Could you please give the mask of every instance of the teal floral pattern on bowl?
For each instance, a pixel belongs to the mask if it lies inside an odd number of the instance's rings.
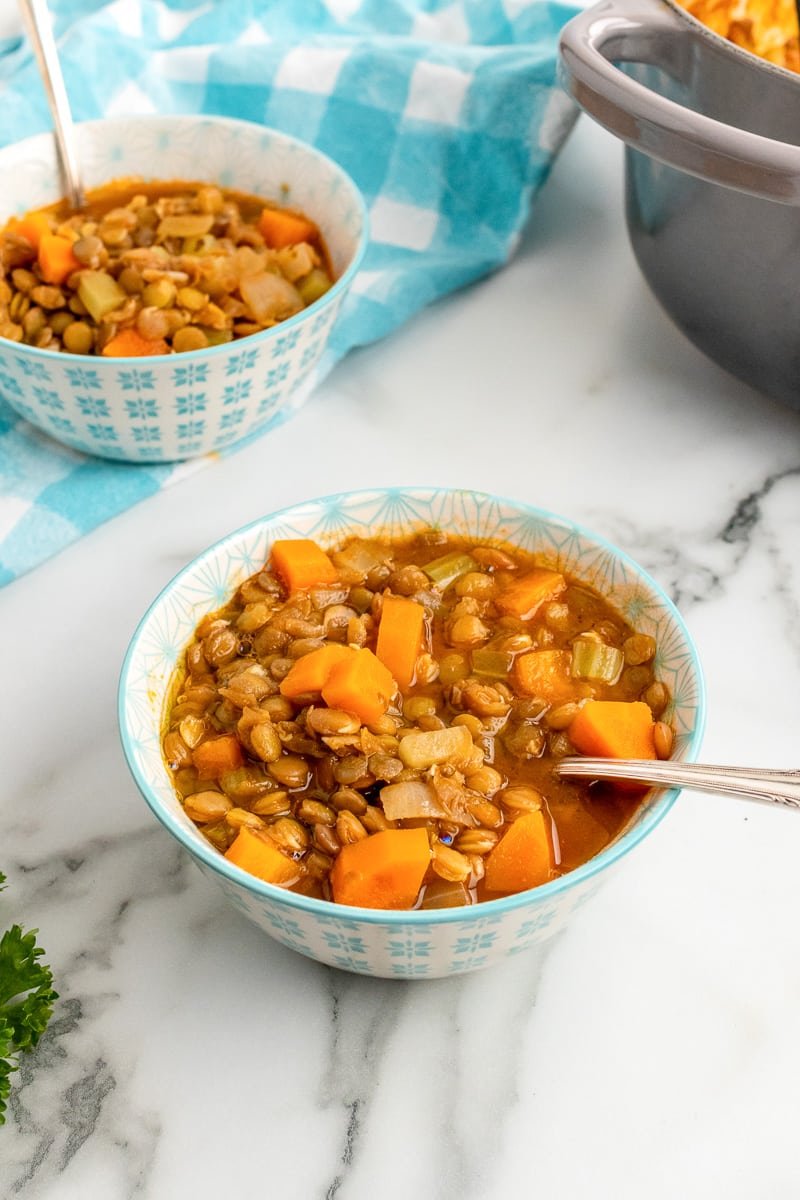
[[[676,757],[695,759],[704,727],[704,687],[696,650],[679,613],[654,581],[626,555],[588,531],[560,517],[516,502],[467,490],[412,488],[353,492],[318,499],[272,514],[234,533],[203,553],[168,585],[146,613],[133,638],[124,663],[119,690],[119,720],[124,751],[134,779],[155,816],[238,910],[285,946],[323,963],[360,974],[408,979],[441,977],[481,969],[553,937],[595,892],[607,872],[655,828],[679,795],[674,788],[651,792],[632,822],[613,844],[582,867],[540,888],[466,909],[394,912],[346,908],[279,889],[240,871],[210,846],[183,812],[162,759],[160,737],[163,708],[173,672],[202,615],[219,607],[237,586],[265,562],[274,539],[304,535],[333,546],[351,532],[403,535],[431,525],[481,539],[512,541],[538,554],[544,562],[578,576],[605,594],[623,614],[658,641],[657,673],[671,691],[672,705],[668,715],[676,730]]]
[[[43,350],[0,339],[0,391],[9,404],[31,423],[72,448],[102,457],[135,462],[171,462],[219,450],[247,437],[298,405],[314,382],[314,369],[326,346],[343,299],[356,274],[368,240],[364,200],[348,175],[321,152],[288,136],[251,123],[214,117],[141,117],[134,120],[103,120],[77,125],[78,153],[88,188],[120,178],[204,180],[272,199],[304,211],[318,223],[329,252],[336,283],[316,304],[270,330],[206,350],[144,358],[89,358]],[[43,134],[0,151],[0,225],[9,217],[58,200],[61,191],[52,137]]]

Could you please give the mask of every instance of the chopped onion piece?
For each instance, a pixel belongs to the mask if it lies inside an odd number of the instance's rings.
[[[413,818],[445,818],[447,813],[432,786],[421,780],[410,780],[384,786],[379,794],[385,816],[390,820],[399,820]]]
[[[240,294],[257,321],[261,323],[278,322],[302,310],[304,306],[302,298],[295,287],[281,276],[264,271],[258,274],[248,275],[240,281]]]
[[[383,566],[387,558],[387,551],[383,548],[370,541],[363,539],[353,539],[340,550],[332,552],[331,557],[341,574],[342,570],[356,577],[365,578],[368,573],[374,569]]]
[[[461,782],[454,776],[445,775],[439,767],[434,766],[430,773],[431,783],[439,801],[443,805],[447,818],[454,823],[466,826],[474,826],[477,822],[469,810],[468,805],[470,794]]]
[[[472,748],[472,737],[465,725],[455,725],[441,729],[425,731],[414,731],[402,739],[399,746],[398,755],[405,766],[412,769],[424,770],[434,765],[448,762],[455,763],[465,758]]]

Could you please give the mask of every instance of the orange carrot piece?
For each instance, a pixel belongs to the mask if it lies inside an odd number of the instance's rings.
[[[307,218],[299,214],[280,208],[264,207],[259,220],[258,227],[268,247],[278,249],[304,242],[312,243],[318,240],[319,232],[316,225]]]
[[[322,699],[331,707],[340,708],[355,714],[363,724],[372,724],[385,713],[396,691],[395,681],[387,667],[368,649],[359,649],[334,665],[322,689]]]
[[[544,812],[540,810],[525,814],[513,822],[486,859],[485,872],[485,886],[492,892],[516,893],[541,885],[549,880],[553,863],[551,839]]]
[[[273,567],[286,585],[290,592],[338,582],[338,572],[328,556],[312,539],[279,539],[272,544],[271,558]]]
[[[413,680],[417,657],[421,649],[424,629],[425,611],[422,605],[405,597],[386,595],[383,598],[376,647],[376,655],[392,674],[401,691],[405,691]]]
[[[427,833],[423,827],[382,831],[343,846],[336,859],[330,875],[330,881],[335,902],[346,905],[377,909],[411,909],[416,901],[430,860],[431,853]]]
[[[571,653],[566,650],[556,649],[552,650],[531,651],[518,657],[514,664],[513,673],[518,689],[526,694],[540,697],[550,703],[558,702],[574,697],[575,687],[571,674]]]
[[[39,268],[42,279],[49,284],[60,285],[76,270],[80,268],[81,264],[75,256],[72,249],[73,243],[69,238],[47,232],[42,234],[39,244],[38,253]]]
[[[238,739],[234,734],[224,734],[199,744],[192,752],[192,760],[200,779],[217,779],[228,771],[239,768],[244,762],[243,751]]]
[[[288,887],[302,877],[305,872],[303,865],[282,852],[267,834],[246,826],[241,826],[238,835],[224,855],[227,859],[245,871],[267,882],[280,886]]]
[[[338,643],[329,643],[297,659],[279,685],[280,693],[291,699],[301,695],[321,693],[334,666],[338,663],[356,653],[354,648]]]
[[[169,352],[168,343],[163,339],[146,339],[133,326],[121,330],[112,337],[103,347],[101,352],[102,356],[117,357],[136,357],[165,354]]]
[[[6,225],[6,231],[25,237],[38,251],[42,235],[51,233],[51,221],[46,213],[39,211],[27,213],[22,218],[12,217]]]
[[[536,567],[514,579],[496,598],[495,602],[498,609],[505,614],[514,616],[522,620],[530,619],[542,604],[555,598],[566,588],[566,581],[561,573],[545,568]]]
[[[568,729],[569,736],[577,750],[588,755],[617,758],[655,759],[654,722],[650,707],[642,701],[609,701],[587,700],[579,710]]]

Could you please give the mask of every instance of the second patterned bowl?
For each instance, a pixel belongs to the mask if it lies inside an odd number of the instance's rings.
[[[87,122],[76,126],[76,144],[86,187],[90,189],[121,179],[203,182],[259,196],[301,211],[318,225],[327,249],[336,282],[319,300],[272,328],[208,348],[142,357],[107,357],[52,351],[0,337],[0,393],[19,414],[60,442],[80,451],[107,458],[144,463],[180,460],[220,450],[254,433],[297,403],[309,386],[368,242],[366,208],[358,188],[340,166],[310,145],[254,123],[209,116],[158,116]],[[46,133],[0,150],[0,227],[10,218],[59,201],[61,190],[54,138]]]

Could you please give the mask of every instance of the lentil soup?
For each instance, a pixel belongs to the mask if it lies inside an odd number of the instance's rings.
[[[203,349],[260,332],[302,311],[328,291],[334,280],[328,254],[318,227],[306,215],[248,194],[198,182],[119,180],[90,192],[85,210],[70,212],[64,202],[11,219],[0,232],[0,337],[45,349],[83,355],[135,357]]]
[[[184,810],[218,852],[259,878],[310,896],[363,907],[404,909],[464,906],[529,889],[572,870],[602,850],[622,831],[643,799],[642,789],[559,780],[551,770],[555,759],[577,752],[669,757],[674,735],[663,718],[671,697],[654,671],[655,641],[634,629],[594,589],[510,544],[486,544],[429,529],[401,539],[351,538],[328,552],[309,539],[276,540],[266,565],[240,585],[227,605],[202,619],[180,665],[165,716],[163,753]]]

